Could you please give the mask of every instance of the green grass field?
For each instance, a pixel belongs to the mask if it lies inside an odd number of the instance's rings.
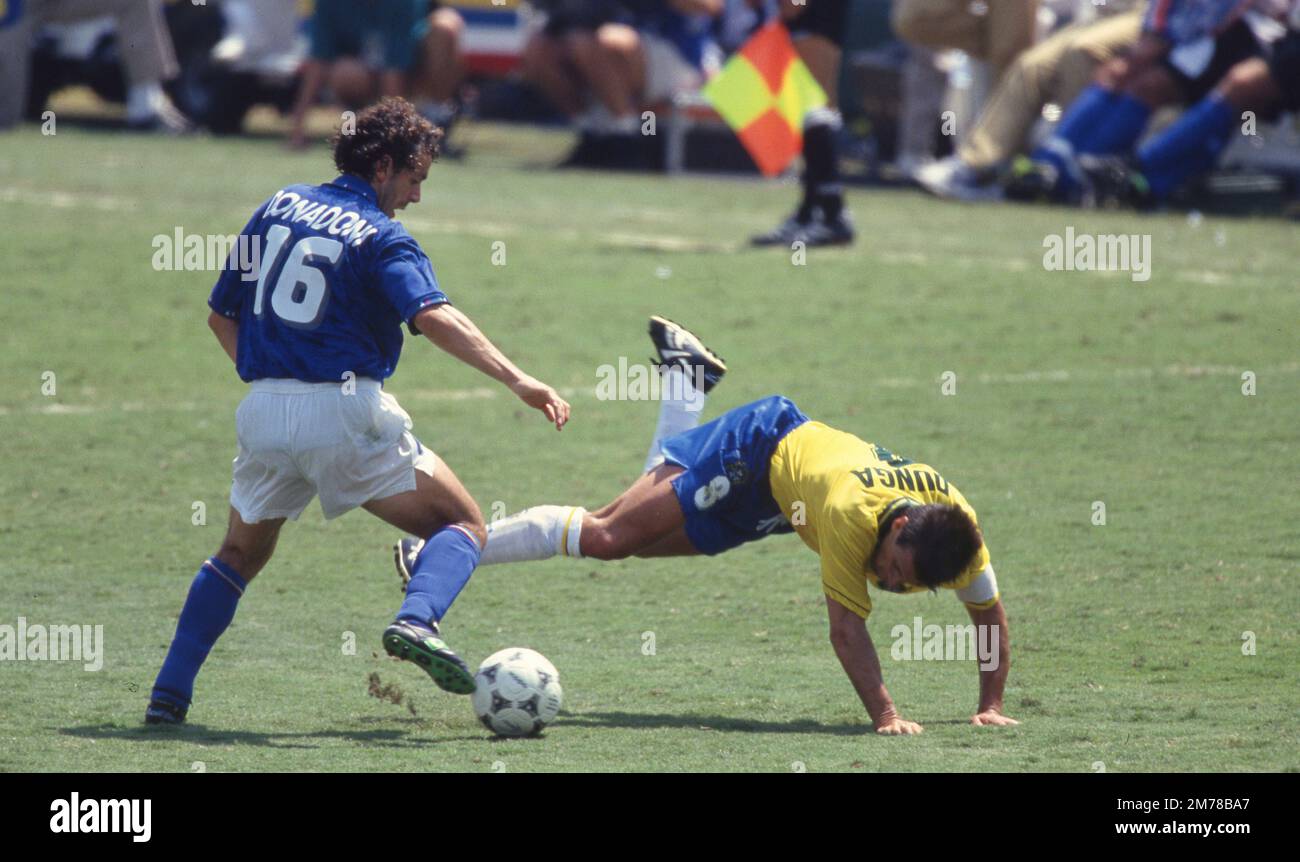
[[[788,251],[749,252],[740,241],[785,213],[795,189],[778,183],[567,173],[543,169],[565,139],[521,129],[469,128],[470,159],[434,167],[423,202],[403,214],[451,298],[527,370],[560,387],[575,405],[571,426],[558,435],[489,380],[414,339],[389,387],[489,515],[543,502],[605,503],[637,475],[657,412],[655,403],[596,400],[597,367],[647,357],[646,316],[659,312],[694,327],[733,369],[710,400],[708,416],[775,391],[792,396],[808,414],[941,468],[978,509],[1010,617],[1013,663],[1005,706],[1019,728],[972,728],[977,676],[973,661],[896,661],[889,656],[894,625],[967,623],[953,596],[879,596],[869,624],[894,700],[927,730],[918,738],[877,738],[830,648],[816,557],[793,536],[776,537],[716,558],[601,563],[565,561],[478,571],[449,616],[445,635],[474,664],[502,646],[534,646],[558,665],[567,696],[561,719],[540,739],[501,742],[485,734],[465,700],[440,693],[417,668],[384,657],[378,637],[400,600],[388,550],[395,531],[360,511],[326,524],[315,505],[291,526],[200,675],[188,726],[147,732],[140,717],[193,572],[221,541],[234,447],[233,412],[245,389],[204,324],[213,273],[153,270],[155,234],[237,232],[254,207],[282,185],[332,177],[326,149],[288,155],[274,140],[162,140],[66,127],[50,138],[29,129],[0,137],[0,236],[4,236],[0,623],[103,625],[103,670],[87,673],[79,662],[0,662],[0,770],[708,771],[1219,771],[1300,769],[1300,529],[1295,520],[1300,457],[1296,226],[1284,222],[945,205],[908,191],[851,191],[861,241],[793,265]],[[1043,270],[1043,239],[1073,226],[1076,232],[1151,234],[1153,277]],[[370,696],[372,674],[402,702]],[[495,241],[505,242],[506,266],[491,265]],[[196,501],[206,506],[207,525],[192,524]],[[1253,372],[1256,394],[1243,395],[1243,372]]]

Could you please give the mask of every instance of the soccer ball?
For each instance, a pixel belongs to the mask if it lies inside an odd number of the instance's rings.
[[[493,654],[483,661],[476,674],[476,689],[471,698],[476,715],[488,729],[502,736],[515,737],[536,734],[556,717],[561,706],[562,694],[558,672],[552,663],[539,653],[528,648],[507,648]]]

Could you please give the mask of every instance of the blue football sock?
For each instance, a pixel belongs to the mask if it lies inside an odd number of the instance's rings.
[[[1085,88],[1068,107],[1053,133],[1037,148],[1031,153],[1032,161],[1051,164],[1057,171],[1057,193],[1068,199],[1079,187],[1075,157],[1083,148],[1088,137],[1107,121],[1120,94],[1094,84]]]
[[[1132,149],[1146,127],[1152,110],[1142,101],[1127,93],[1120,93],[1114,95],[1103,121],[1099,123],[1089,132],[1082,135],[1075,146],[1075,152],[1101,155],[1110,155],[1126,153]]]
[[[1144,145],[1138,152],[1138,163],[1155,197],[1163,199],[1189,178],[1209,170],[1214,166],[1232,134],[1236,119],[1233,107],[1217,96],[1212,94],[1191,107],[1174,123]]]
[[[1075,158],[1082,154],[1107,155],[1125,152],[1133,146],[1145,128],[1150,116],[1150,108],[1130,94],[1113,92],[1094,84],[1086,88],[1070,106],[1054,132],[1032,155],[1033,160],[1051,164],[1058,170],[1057,192],[1068,200],[1079,191],[1081,178]]]
[[[481,550],[476,540],[460,526],[447,526],[428,539],[417,558],[407,588],[406,597],[397,614],[397,620],[412,620],[427,624],[431,621],[440,621],[468,580],[479,561]]]
[[[194,681],[201,666],[216,641],[232,621],[239,600],[248,584],[230,566],[212,557],[204,563],[194,578],[180,615],[176,632],[163,665],[155,681],[152,697],[188,707],[192,699]]]
[[[1095,84],[1085,88],[1067,108],[1052,136],[1065,140],[1077,151],[1092,132],[1105,122],[1120,94]]]

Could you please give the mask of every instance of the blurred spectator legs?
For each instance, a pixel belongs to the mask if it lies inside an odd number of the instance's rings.
[[[947,84],[947,73],[939,69],[935,53],[926,48],[912,47],[902,69],[901,90],[901,108],[895,164],[904,175],[910,176],[933,158],[936,132]]]
[[[569,59],[570,43],[576,40],[592,40],[595,36],[589,31],[576,30],[554,35],[541,31],[537,32],[526,42],[521,58],[520,73],[524,80],[534,86],[562,113],[572,120],[583,110],[585,103],[585,89],[582,81]]]
[[[1237,64],[1226,74],[1213,92],[1187,110],[1178,120],[1142,145],[1136,155],[1136,164],[1145,180],[1147,192],[1154,201],[1162,201],[1186,181],[1212,169],[1238,127],[1242,112],[1248,110],[1265,117],[1281,106],[1293,109],[1300,103],[1300,34],[1293,33],[1276,45],[1271,59],[1252,58]]]
[[[422,41],[419,63],[408,84],[410,97],[422,115],[448,133],[459,112],[458,96],[466,71],[461,45],[465,24],[460,15],[451,8],[438,8],[430,15],[427,33]]]
[[[648,105],[670,100],[675,92],[698,88],[703,82],[702,72],[686,61],[672,44],[622,23],[604,23],[592,29],[574,28],[558,34],[538,32],[525,47],[522,68],[524,79],[536,86],[562,112],[577,124],[582,137],[564,164],[571,166],[626,168],[650,168],[656,160],[655,139],[641,136],[642,109]]]
[[[999,191],[988,186],[994,174],[1029,146],[1029,137],[1046,104],[1069,106],[1094,77],[1100,67],[1136,43],[1140,35],[1141,13],[1135,10],[1087,24],[1069,26],[1022,53],[1006,70],[969,135],[963,139],[955,155],[918,171],[915,178],[925,189],[943,198],[974,199],[997,195]]]
[[[178,67],[170,37],[163,18],[161,0],[47,0],[27,4],[19,11],[17,19],[0,29],[0,129],[17,122],[23,114],[30,78],[30,55],[33,39],[38,28],[46,24],[71,22],[108,15],[115,18],[119,51],[124,65],[127,88],[127,123],[133,128],[174,132],[188,131],[192,124],[171,104],[161,84],[177,75]]]
[[[975,58],[990,63],[995,77],[999,77],[1018,55],[1034,42],[1038,0],[903,0],[896,0],[892,15],[892,25],[895,32],[904,41],[936,50],[958,49]]]
[[[1030,132],[1046,104],[1069,105],[1092,79],[1100,66],[1137,42],[1141,24],[1140,12],[1130,12],[1083,26],[1070,26],[1024,52],[1006,72],[975,127],[957,152],[963,162],[978,172],[987,172],[1001,166],[1026,147]]]

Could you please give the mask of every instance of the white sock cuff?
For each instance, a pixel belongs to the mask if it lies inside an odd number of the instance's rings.
[[[582,522],[587,510],[581,507],[572,507],[566,515],[566,521],[562,529],[562,539],[560,545],[562,555],[574,558],[582,558],[580,547],[580,539]]]

